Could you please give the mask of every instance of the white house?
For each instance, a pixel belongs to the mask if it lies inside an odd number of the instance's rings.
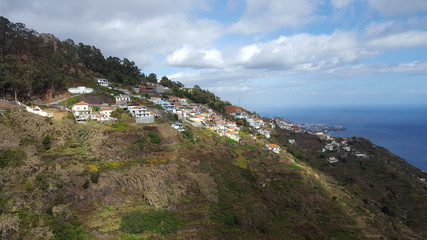
[[[350,150],[352,149],[348,146],[344,146],[343,149],[344,150],[348,152],[352,151]]]
[[[355,156],[358,158],[368,158],[368,155],[364,153],[355,153]]]
[[[111,114],[113,111],[113,109],[109,107],[105,107],[101,108],[99,112],[100,112],[100,120],[102,121],[106,121],[111,120]]]
[[[238,142],[240,139],[240,137],[235,133],[237,132],[231,131],[227,131],[225,134],[227,137],[233,140]]]
[[[153,123],[154,121],[154,117],[155,117],[153,112],[148,111],[147,107],[140,105],[138,106],[131,107],[130,106],[129,111],[131,114],[135,119],[137,123]]]
[[[333,151],[334,149],[333,145],[332,144],[329,144],[325,145],[325,146],[322,150],[323,152],[328,151]]]
[[[296,143],[295,139],[290,139],[287,141],[291,144],[295,144]]]
[[[159,104],[162,100],[161,98],[157,97],[151,97],[149,100],[155,104]]]
[[[39,109],[41,108],[37,106],[32,107],[34,106],[27,106],[26,109],[28,112],[39,115],[40,116],[52,118],[53,116],[53,112],[51,111]]]
[[[261,129],[257,131],[259,132],[259,133],[263,135],[267,138],[270,138],[270,134],[271,134],[269,130]]]
[[[327,157],[327,161],[330,163],[334,163],[338,162],[338,159],[334,156],[329,156],[331,157]]]
[[[236,112],[231,114],[235,117],[233,118],[240,119],[246,119],[248,118],[248,114],[245,112]]]
[[[266,147],[270,150],[278,154],[280,153],[280,146],[279,146],[275,144],[266,144]]]
[[[82,101],[73,105],[71,109],[77,121],[83,121],[87,120],[90,116],[91,112],[91,109],[88,104]]]
[[[120,95],[115,96],[116,104],[118,106],[121,108],[127,108],[127,103],[131,101],[131,99],[129,95],[120,94]]]
[[[84,86],[79,86],[76,88],[68,88],[68,91],[71,93],[76,94],[80,94],[89,93],[93,92],[93,89],[91,88],[87,88]]]
[[[97,78],[96,81],[97,79],[98,84],[102,86],[107,87],[109,86],[109,80],[105,79],[101,79]]]
[[[175,129],[179,132],[183,132],[184,131],[184,127],[182,123],[178,122],[176,122],[172,124],[171,127]]]

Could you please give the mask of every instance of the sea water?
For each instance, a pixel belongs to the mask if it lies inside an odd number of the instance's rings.
[[[359,136],[368,139],[375,144],[386,148],[396,155],[398,155],[414,166],[422,170],[427,171],[427,105],[418,105],[404,106],[400,106],[359,106],[337,107],[297,107],[265,110],[260,114],[271,117],[279,115],[299,123],[323,123],[331,125],[341,125],[347,129],[343,131],[331,132],[330,134],[337,137],[344,137]]]

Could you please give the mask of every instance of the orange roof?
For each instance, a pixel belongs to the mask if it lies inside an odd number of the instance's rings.
[[[73,105],[89,105],[83,101],[82,101],[80,102],[79,102]]]
[[[275,144],[269,144],[268,146],[271,148],[279,148],[281,147]]]
[[[112,110],[112,108],[108,107],[104,107],[99,110],[102,111]]]
[[[206,117],[203,115],[198,115],[195,117],[200,118]]]
[[[53,111],[45,110],[42,112],[51,113]]]
[[[132,107],[134,108],[134,109],[143,107],[145,106],[139,105],[137,106]]]
[[[230,131],[228,131],[227,134],[234,134],[234,132]]]

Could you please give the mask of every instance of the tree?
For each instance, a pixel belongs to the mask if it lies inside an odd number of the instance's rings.
[[[148,81],[153,83],[157,83],[157,75],[154,73],[150,73],[147,79],[148,79]]]
[[[48,135],[46,136],[45,137],[42,142],[43,147],[45,150],[49,150],[51,147],[51,141],[49,136]]]

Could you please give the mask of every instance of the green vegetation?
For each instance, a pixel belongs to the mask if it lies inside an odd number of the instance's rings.
[[[30,99],[36,96],[45,95],[48,90],[52,89],[56,91],[61,91],[65,90],[68,84],[73,81],[86,82],[86,76],[92,76],[88,83],[93,82],[92,78],[96,74],[107,77],[114,84],[119,84],[128,85],[138,83],[140,79],[145,77],[135,63],[125,58],[121,59],[116,57],[111,57],[105,58],[100,50],[93,46],[82,44],[84,43],[75,44],[73,40],[69,39],[62,41],[49,34],[40,34],[21,23],[12,23],[6,18],[0,17],[0,63],[0,83],[0,94],[3,96],[8,95],[12,96],[15,91],[20,99]],[[66,104],[71,104],[74,102],[70,100]]]
[[[176,232],[183,223],[178,219],[176,215],[166,210],[154,210],[149,212],[136,211],[123,215],[122,220],[120,224],[120,229],[125,232],[134,234],[138,234],[148,232],[156,232],[160,234],[165,235]]]
[[[150,140],[151,143],[158,144],[162,141],[161,140],[158,134],[152,131],[151,130],[148,134],[148,136]]]
[[[49,150],[51,147],[51,141],[49,136],[48,135],[43,139],[42,143],[44,150]]]

